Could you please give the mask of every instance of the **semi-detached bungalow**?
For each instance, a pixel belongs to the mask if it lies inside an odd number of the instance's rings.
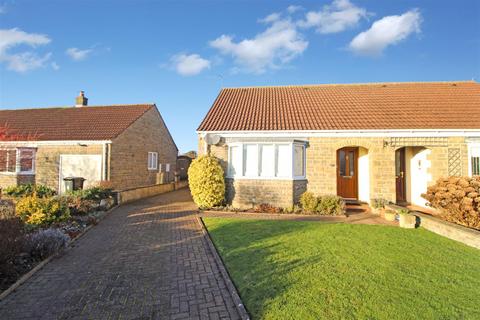
[[[63,179],[70,176],[83,177],[87,187],[102,181],[108,181],[116,189],[134,188],[173,180],[178,150],[155,104],[88,106],[86,98],[82,91],[77,98],[75,106],[56,108],[44,108],[9,110],[0,110],[0,187],[29,183],[44,184],[63,193],[65,187]]]
[[[209,152],[221,159],[226,175],[226,200],[236,207],[245,207],[265,203],[286,207],[297,201],[302,193],[307,190],[320,194],[335,194],[345,198],[370,203],[372,199],[381,198],[401,204],[426,205],[421,195],[436,179],[446,176],[480,175],[480,84],[474,81],[449,82],[383,83],[231,88],[222,89],[198,130],[200,155]]]

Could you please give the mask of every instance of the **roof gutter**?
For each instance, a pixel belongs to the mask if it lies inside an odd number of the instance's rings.
[[[48,146],[53,146],[51,145],[60,146],[64,145],[67,146],[78,145],[82,146],[97,145],[103,145],[107,143],[111,143],[111,140],[61,140],[55,141],[0,141],[0,146],[23,146],[27,147]]]
[[[199,135],[204,136],[207,134],[213,134],[220,135],[223,137],[427,137],[480,137],[480,128],[478,129],[405,129],[383,130],[279,130],[257,131],[253,130],[237,131],[196,131]]]

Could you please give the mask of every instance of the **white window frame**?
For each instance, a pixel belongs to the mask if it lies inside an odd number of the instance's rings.
[[[158,152],[148,152],[147,161],[147,166],[148,170],[158,170]],[[153,161],[154,160],[156,161]]]
[[[468,172],[470,177],[473,176],[472,160],[473,156],[473,149],[478,149],[480,152],[480,143],[469,143],[468,146]]]
[[[236,142],[228,144],[228,168],[226,176],[227,178],[236,179],[275,180],[302,180],[306,179],[306,174],[307,170],[306,165],[306,142],[290,142],[256,141],[254,142]],[[278,146],[280,145],[288,145],[290,153],[290,171],[288,175],[284,176],[277,176],[277,168]],[[274,146],[274,157],[273,161],[274,171],[274,176],[268,176],[262,175],[261,168],[263,159],[261,159],[262,153],[262,146],[269,145]],[[245,175],[245,145],[257,145],[257,175]],[[294,176],[294,147],[299,145],[304,147],[303,158],[304,175],[300,176]],[[242,161],[240,161],[240,168],[237,168],[237,172],[234,176],[231,171],[232,157],[232,147],[238,147],[240,151],[240,156]]]
[[[303,143],[294,143],[292,149],[292,174],[294,175],[294,179],[298,180],[305,179],[306,177],[307,168],[306,167],[306,145]],[[303,169],[303,174],[298,176],[295,175],[295,158],[294,160],[295,154],[295,147],[301,147],[303,150],[303,155],[302,159],[303,163],[302,165]]]
[[[166,163],[165,170],[166,172],[170,172],[170,163]]]
[[[34,175],[36,170],[36,148],[31,148],[23,147],[21,148],[0,149],[3,151],[6,151],[7,153],[5,168],[0,168],[0,174],[17,175]],[[32,152],[32,166],[31,170],[25,171],[21,171],[21,154],[23,150],[27,151],[27,150]],[[13,153],[15,151],[15,167],[14,171],[8,171],[9,159],[9,154]]]

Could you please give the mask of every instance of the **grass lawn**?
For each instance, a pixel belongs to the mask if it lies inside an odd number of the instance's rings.
[[[248,310],[254,319],[480,319],[480,251],[437,235],[423,229],[410,230],[384,226],[356,225],[290,221],[267,221],[215,218],[204,218],[205,223]]]

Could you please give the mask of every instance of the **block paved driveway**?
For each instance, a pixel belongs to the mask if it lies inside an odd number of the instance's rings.
[[[73,248],[53,260],[0,303],[0,319],[6,319],[239,319],[236,308],[195,218],[194,207],[188,189],[182,189],[118,208],[76,242]]]

